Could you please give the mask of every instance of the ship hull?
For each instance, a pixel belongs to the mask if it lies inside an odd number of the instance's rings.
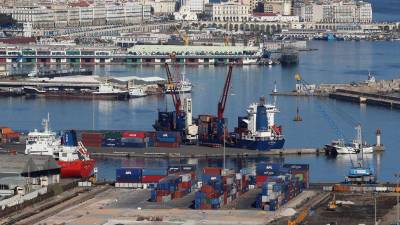
[[[241,139],[237,141],[238,142],[235,147],[243,148],[252,150],[267,151],[271,150],[272,149],[282,149],[284,145],[285,141],[285,139],[273,140],[256,140],[258,141]]]
[[[92,158],[91,160],[87,160],[81,161],[83,160],[65,161],[58,161],[58,164],[61,168],[61,178],[84,178],[88,177],[92,174],[95,162]]]

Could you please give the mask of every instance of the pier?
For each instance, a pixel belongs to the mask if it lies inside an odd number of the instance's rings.
[[[386,95],[380,94],[368,93],[356,91],[340,89],[339,89],[334,92],[330,94],[329,95],[330,98],[347,101],[370,105],[382,106],[395,109],[400,109],[400,97]]]

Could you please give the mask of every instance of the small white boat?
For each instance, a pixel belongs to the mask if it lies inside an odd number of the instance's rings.
[[[133,98],[137,98],[147,96],[147,94],[142,86],[134,86],[129,88],[129,97]]]

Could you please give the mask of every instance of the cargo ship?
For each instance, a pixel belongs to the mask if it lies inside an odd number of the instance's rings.
[[[284,145],[285,141],[284,137],[282,134],[282,130],[281,126],[275,125],[275,114],[280,111],[278,109],[274,104],[265,104],[265,98],[261,97],[259,103],[254,103],[249,106],[247,110],[247,116],[238,118],[238,127],[235,128],[235,132],[230,134],[230,138],[232,142],[231,147],[236,147],[249,149],[254,150],[267,151],[271,149],[282,149]]]
[[[61,138],[54,132],[49,129],[49,115],[48,118],[43,120],[42,124],[45,130],[41,131],[35,130],[29,133],[26,142],[25,154],[36,155],[49,155],[55,158],[58,164],[61,168],[61,178],[85,178],[90,176],[93,171],[95,161],[91,159],[87,150],[82,143],[77,141],[76,131],[65,131]]]

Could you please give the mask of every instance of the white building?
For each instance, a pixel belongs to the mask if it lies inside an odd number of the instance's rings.
[[[278,14],[288,16],[292,15],[291,10],[292,12],[292,0],[265,0],[264,3],[264,12],[269,13]]]
[[[178,21],[197,21],[198,19],[197,14],[194,12],[190,10],[188,6],[182,6],[179,11],[174,13],[174,19]]]
[[[309,3],[302,6],[301,13],[300,17],[302,21],[308,22],[323,23],[372,23],[372,8],[370,3],[360,1],[356,2],[354,1],[346,2],[340,1],[342,2],[335,2],[328,4]]]
[[[248,5],[244,5],[236,3],[220,3],[222,4],[217,4],[207,5],[206,7],[207,13],[211,16],[214,21],[224,21],[237,22],[248,21],[251,15],[250,12],[250,6]]]
[[[150,19],[150,6],[133,3],[127,3],[122,5],[108,4],[98,4],[87,7],[68,7],[56,5],[52,8],[38,7],[24,7],[0,8],[0,13],[9,14],[18,22],[24,23],[25,22],[31,23],[33,28],[58,28],[67,27],[88,26],[92,26],[110,24],[129,24],[140,23],[141,21]]]
[[[156,15],[169,15],[174,13],[175,11],[176,1],[174,0],[140,0],[141,4],[145,5],[149,5],[153,8],[155,16]]]
[[[191,12],[200,13],[204,12],[205,8],[205,5],[209,3],[209,1],[207,0],[182,0],[181,2],[181,6],[184,6],[188,8]]]

